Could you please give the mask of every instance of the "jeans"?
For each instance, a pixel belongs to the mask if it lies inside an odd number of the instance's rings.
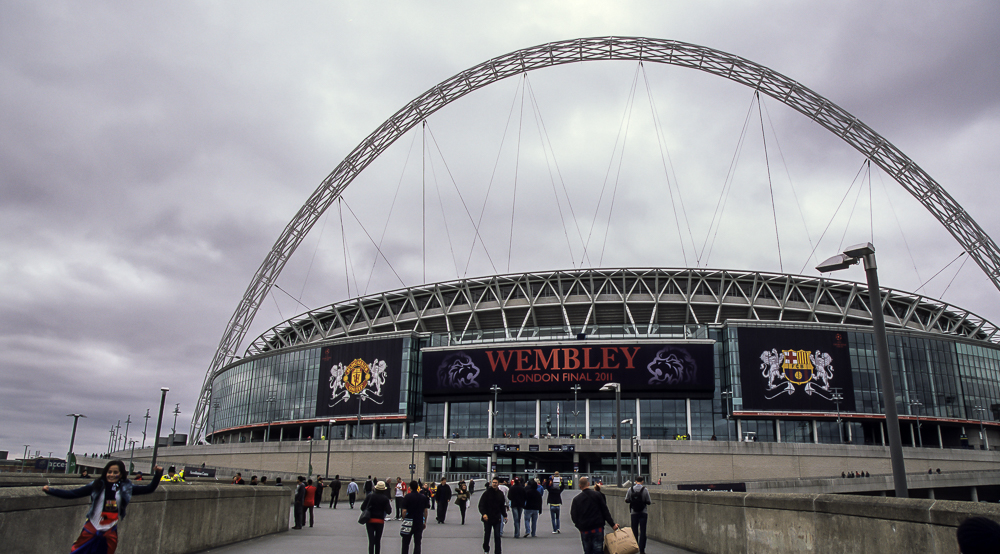
[[[445,522],[448,506],[448,501],[439,501],[437,504],[437,521],[442,524]]]
[[[591,533],[581,533],[581,539],[583,546],[583,550],[584,554],[603,554],[604,533],[602,528],[601,530]]]
[[[384,528],[384,523],[367,523],[366,527],[368,538],[368,554],[380,554],[381,540]]]
[[[550,513],[552,524],[552,529],[554,532],[560,530],[560,521],[561,505],[550,505]]]
[[[355,504],[356,498],[356,493],[350,493],[348,494],[349,498],[349,501],[351,509],[353,509]],[[336,508],[336,505],[334,505],[334,508]]]
[[[645,552],[648,513],[631,513],[631,527],[634,535],[637,541],[640,553]]]
[[[524,509],[525,531],[524,535],[528,537],[529,531],[532,537],[536,536],[537,528],[537,521],[539,513],[539,510],[534,510]]]
[[[402,541],[401,554],[407,554],[409,550],[409,546],[412,539],[414,545],[413,554],[421,554],[421,546],[424,523],[422,517],[416,517],[413,522],[412,533],[409,535],[402,536]]]
[[[303,525],[305,513],[304,512],[304,507],[302,503],[296,502],[294,505],[294,519],[295,523],[294,528],[301,529]]]
[[[483,549],[487,554],[489,551],[489,543],[491,534],[492,532],[495,548],[495,554],[502,554],[501,541],[501,530],[502,518],[499,518],[495,521],[484,521],[484,536]]]
[[[515,538],[519,537],[520,533],[520,519],[522,515],[523,508],[511,506],[510,511],[514,526],[514,536]],[[527,527],[525,533],[527,535]]]

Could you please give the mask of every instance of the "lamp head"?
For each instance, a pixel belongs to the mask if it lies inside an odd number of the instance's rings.
[[[169,391],[169,388],[167,387],[161,387],[160,391],[165,392]]]
[[[615,390],[620,390],[620,384],[615,382],[610,382],[612,383],[607,383],[598,390],[605,392]]]
[[[827,273],[846,269],[858,262],[859,260],[844,254],[838,254],[829,258],[817,266],[816,267],[817,270],[822,273]]]
[[[865,256],[870,255],[875,253],[875,249],[871,242],[867,242],[848,247],[842,252],[846,255],[853,258],[862,258]]]

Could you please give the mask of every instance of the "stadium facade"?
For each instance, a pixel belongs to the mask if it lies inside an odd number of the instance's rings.
[[[238,448],[245,443],[301,441],[315,436],[370,452],[382,441],[440,438],[420,448],[422,473],[520,473],[534,470],[599,473],[614,471],[618,422],[622,421],[623,450],[637,449],[641,472],[658,476],[657,452],[668,451],[680,441],[797,443],[796,455],[809,456],[809,445],[884,446],[888,443],[866,287],[856,283],[808,276],[702,269],[594,269],[505,275],[437,283],[361,297],[307,312],[273,327],[250,343],[243,357],[210,375],[211,399],[206,441]],[[903,446],[955,452],[1000,445],[1000,333],[995,325],[966,310],[930,298],[893,290],[882,290]],[[605,385],[620,383],[620,400]]]

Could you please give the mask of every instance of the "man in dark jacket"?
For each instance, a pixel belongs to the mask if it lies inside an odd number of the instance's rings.
[[[330,507],[336,510],[339,498],[342,485],[338,473],[331,482],[329,486],[331,492]]]
[[[306,480],[304,476],[298,476],[298,482],[295,490],[293,502],[294,504],[294,516],[295,524],[292,529],[302,529],[302,524],[304,523],[305,515],[304,503],[305,495]]]
[[[315,503],[316,509],[321,507],[323,491],[328,486],[323,482],[323,478],[317,475],[316,484]]]
[[[371,494],[374,488],[375,484],[371,475],[369,475],[364,485],[364,492],[366,497]]]
[[[421,493],[417,481],[410,481],[409,486],[410,492],[404,496],[401,502],[401,518],[413,520],[411,534],[402,536],[402,554],[408,554],[411,540],[414,544],[413,554],[421,554],[422,533],[426,527],[426,519],[430,503],[428,497]]]
[[[514,520],[514,538],[519,538],[520,534],[520,522],[525,504],[525,488],[519,478],[515,478],[508,492],[508,500],[510,504],[511,515]],[[529,533],[525,528],[525,536]]]
[[[488,554],[490,548],[489,544],[491,532],[493,535],[495,550],[495,554],[502,554],[501,539],[501,523],[507,520],[506,498],[499,489],[499,480],[494,477],[489,488],[482,493],[478,506],[484,525],[484,536],[483,551]]]
[[[648,517],[647,506],[651,504],[651,498],[648,490],[644,486],[644,477],[638,476],[634,485],[627,490],[625,501],[630,507],[631,527],[639,548],[640,554],[645,554],[646,536],[646,532]]]
[[[617,530],[618,526],[614,521],[601,494],[590,488],[588,477],[581,477],[579,481],[579,487],[581,491],[574,499],[571,506],[571,518],[576,528],[580,531],[584,554],[601,554],[603,549],[604,529],[605,522]]]
[[[437,522],[444,525],[449,502],[452,496],[452,491],[445,478],[442,478],[440,485],[438,485],[435,496],[437,503]]]

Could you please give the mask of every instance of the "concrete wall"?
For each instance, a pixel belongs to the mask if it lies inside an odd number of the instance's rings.
[[[955,529],[967,516],[982,515],[1000,521],[1000,505],[980,503],[835,495],[818,495],[671,491],[651,491],[653,503],[649,508],[648,537],[692,551],[713,554],[835,552],[841,553],[914,552],[933,554],[958,554]],[[624,501],[625,490],[605,486],[609,507],[616,522],[629,526],[629,510]]]
[[[260,487],[221,485],[162,484],[154,494],[134,497],[128,508],[127,517],[120,523],[118,552],[122,554],[181,554],[194,552],[287,530],[292,489],[288,487]],[[37,486],[0,488],[0,534],[3,552],[38,553],[67,552],[82,529],[90,498],[66,500],[46,495]]]

